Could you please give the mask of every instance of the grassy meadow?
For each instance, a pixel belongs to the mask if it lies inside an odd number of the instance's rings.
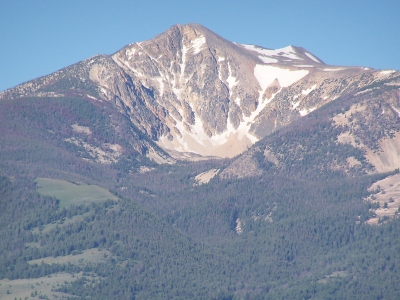
[[[51,179],[47,178],[37,178],[36,181],[38,187],[38,191],[40,194],[54,197],[60,200],[60,208],[67,207],[71,205],[76,205],[89,203],[96,202],[103,202],[107,200],[118,200],[118,198],[105,189],[95,185],[90,185],[83,183],[74,183],[62,180]]]

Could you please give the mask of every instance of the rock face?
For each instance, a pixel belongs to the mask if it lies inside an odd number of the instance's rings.
[[[343,95],[347,94],[393,75],[389,72],[376,71],[365,68],[328,66],[303,48],[289,46],[281,49],[273,50],[251,45],[243,45],[230,42],[200,25],[190,24],[185,26],[176,25],[153,39],[128,45],[111,56],[96,56],[70,67],[2,93],[0,98],[10,98],[24,96],[58,96],[73,92],[102,101],[112,102],[119,111],[128,117],[132,124],[173,157],[180,159],[198,159],[202,157],[233,157],[243,152],[257,141]]]

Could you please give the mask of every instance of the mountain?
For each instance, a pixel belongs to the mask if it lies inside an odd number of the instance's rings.
[[[261,139],[343,95],[362,89],[367,86],[395,76],[392,71],[377,71],[366,68],[329,66],[305,49],[292,46],[274,50],[251,45],[243,45],[230,42],[198,24],[175,25],[152,40],[130,44],[111,56],[99,55],[52,74],[3,92],[0,99],[12,99],[22,97],[61,97],[72,94],[97,103],[103,101],[110,103],[114,110],[127,118],[132,125],[170,155],[169,159],[153,145],[143,146],[148,156],[159,162],[171,162],[175,159],[200,159],[204,157],[234,157]]]
[[[51,74],[28,82],[0,93],[0,299],[85,299],[399,299],[400,189],[400,73],[392,70],[375,70],[363,67],[330,66],[303,48],[291,46],[276,50],[230,42],[198,24],[175,25],[151,40],[131,44],[111,55],[97,55]]]

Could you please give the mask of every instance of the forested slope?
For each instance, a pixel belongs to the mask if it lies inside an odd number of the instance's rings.
[[[184,166],[171,166],[145,173],[131,185],[117,194],[120,200],[59,208],[59,200],[37,194],[34,179],[18,176],[1,178],[1,273],[2,278],[37,278],[62,272],[74,273],[79,279],[53,289],[73,295],[103,299],[116,298],[139,299],[153,298],[278,299],[284,298],[301,299],[317,298],[394,299],[398,297],[399,251],[399,219],[376,226],[367,225],[364,221],[368,218],[372,204],[362,201],[370,184],[385,175],[314,181],[267,175],[253,179],[212,180],[209,185],[193,186],[193,178]],[[98,262],[76,263],[63,263],[31,265],[29,261],[50,257],[60,258],[83,254],[86,250],[95,248],[104,251],[106,259]],[[162,180],[148,181],[150,176],[161,177],[175,178],[165,185]],[[208,163],[200,163],[197,168],[211,167]]]

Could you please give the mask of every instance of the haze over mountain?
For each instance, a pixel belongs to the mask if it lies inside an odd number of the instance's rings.
[[[398,258],[400,193],[398,169],[400,165],[400,72],[362,67],[330,66],[304,48],[295,46],[273,49],[230,42],[197,23],[174,26],[152,39],[128,45],[111,55],[98,55],[0,93],[0,192],[2,209],[0,213],[0,297],[37,297],[31,288],[35,280],[59,276],[70,282],[46,281],[53,288],[39,287],[43,297],[91,297],[95,299],[127,298],[132,299],[208,298],[213,299],[279,299],[342,298],[350,295],[355,299],[399,297],[400,262]]]

